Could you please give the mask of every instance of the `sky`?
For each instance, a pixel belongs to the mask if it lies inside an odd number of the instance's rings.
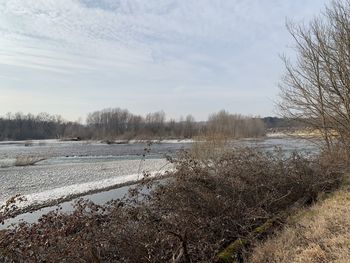
[[[230,112],[248,115],[276,116],[274,104],[278,98],[278,84],[283,72],[283,64],[278,56],[284,53],[293,57],[292,40],[285,27],[286,18],[298,23],[306,23],[321,12],[329,1],[323,0],[0,0],[0,116],[10,112],[61,114],[67,121],[85,117],[87,113],[105,108],[116,107],[125,108],[136,114],[143,114],[164,109],[168,118],[179,118],[190,113],[198,120],[204,120],[211,113],[224,109]]]

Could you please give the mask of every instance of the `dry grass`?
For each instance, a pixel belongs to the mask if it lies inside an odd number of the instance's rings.
[[[45,158],[37,156],[18,156],[16,157],[15,166],[30,166],[34,165],[39,162],[45,160]]]
[[[262,244],[257,245],[254,250],[251,259],[247,262],[268,262],[281,263],[279,262],[289,263],[293,262],[298,263],[302,263],[313,262],[317,263],[328,262],[334,262],[341,263],[350,262],[350,187],[348,181],[342,189],[336,192],[326,199],[318,203],[312,207],[299,212],[294,216],[290,218],[288,223],[282,232]]]
[[[229,142],[229,138],[226,137],[219,134],[212,134],[209,136],[210,135],[204,136],[200,136],[196,137],[190,150],[190,153],[194,158],[202,160],[214,159],[214,160],[221,156],[226,152],[228,151],[230,147]]]

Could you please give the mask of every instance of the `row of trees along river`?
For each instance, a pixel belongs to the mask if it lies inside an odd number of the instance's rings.
[[[45,113],[41,113],[37,115],[17,113],[13,114],[9,113],[7,115],[0,118],[0,140],[19,140],[42,139],[65,138],[98,139],[129,139],[138,138],[142,139],[149,138],[161,139],[168,138],[190,138],[216,133],[233,138],[252,137],[264,136],[266,129],[276,122],[277,118],[264,118],[236,114],[232,114],[223,110],[217,113],[211,114],[206,121],[196,121],[192,115],[187,115],[184,119],[182,116],[179,120],[171,119],[167,119],[165,113],[161,111],[150,113],[144,116],[134,114],[125,109],[115,108],[111,108],[93,112],[88,115],[84,124],[77,122],[72,122],[66,121],[60,116],[56,116]]]

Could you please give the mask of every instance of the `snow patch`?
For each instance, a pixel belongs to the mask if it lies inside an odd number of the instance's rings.
[[[89,182],[80,184],[75,184],[63,187],[47,190],[42,192],[29,194],[24,196],[26,200],[17,204],[18,208],[21,209],[34,205],[41,204],[74,195],[82,195],[91,191],[102,190],[113,186],[117,187],[119,185],[130,182],[137,181],[143,178],[143,175],[137,174],[131,174],[127,175],[119,176],[102,180]],[[149,175],[152,177],[162,174],[161,172],[154,172]]]

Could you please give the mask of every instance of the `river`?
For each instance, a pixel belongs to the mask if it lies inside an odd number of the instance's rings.
[[[131,142],[123,144],[115,144],[109,145],[97,142],[64,142],[56,140],[39,141],[27,142],[0,142],[0,190],[0,203],[17,194],[25,195],[27,201],[22,204],[23,207],[46,202],[50,200],[62,200],[66,197],[73,197],[82,196],[94,192],[94,196],[100,203],[110,199],[108,191],[102,194],[96,192],[108,189],[111,195],[118,193],[110,189],[136,181],[142,176],[142,171],[157,172],[163,172],[173,168],[165,159],[165,155],[173,155],[181,149],[188,149],[192,146],[192,141],[172,141],[154,142],[150,147],[144,142]],[[246,139],[233,141],[232,146],[254,146],[266,151],[270,151],[277,147],[281,148],[283,152],[288,153],[295,150],[308,154],[317,152],[319,146],[311,140],[307,139],[272,137],[267,137],[259,139]],[[20,167],[14,165],[15,161],[18,156],[22,158],[35,155],[46,159],[33,165]],[[146,152],[146,158],[142,157]]]

